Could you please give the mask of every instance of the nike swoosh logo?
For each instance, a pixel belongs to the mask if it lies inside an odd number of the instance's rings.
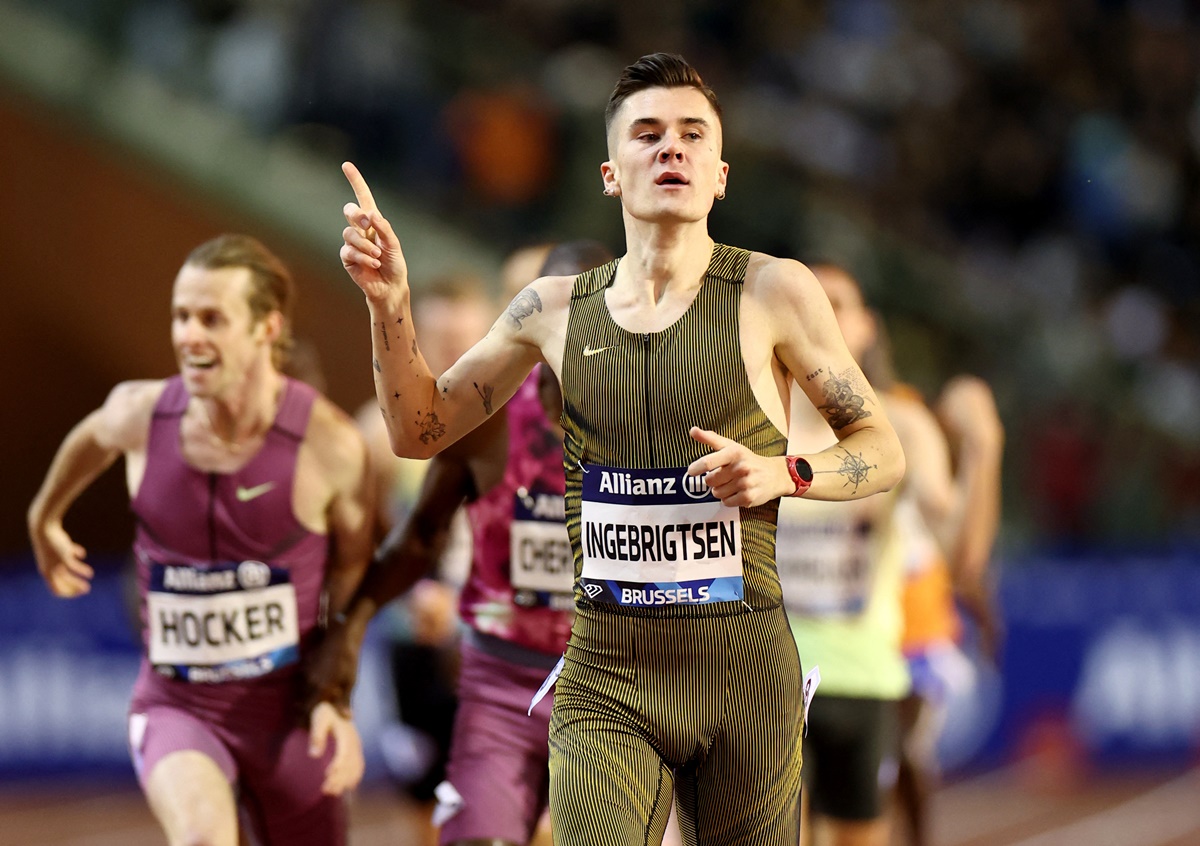
[[[612,349],[612,345],[604,347],[592,349],[586,344],[583,350],[583,356],[587,357]]]
[[[250,488],[238,486],[236,490],[236,498],[241,502],[247,502],[257,498],[267,493],[275,487],[275,482],[269,481]]]

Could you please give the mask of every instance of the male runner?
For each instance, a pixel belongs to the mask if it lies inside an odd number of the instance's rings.
[[[452,517],[464,502],[473,530],[473,563],[461,596],[459,612],[467,627],[462,644],[459,699],[446,781],[437,790],[440,802],[435,814],[442,846],[528,844],[547,805],[549,698],[528,713],[530,701],[565,649],[573,612],[573,568],[563,504],[561,401],[558,385],[549,368],[541,367],[531,374],[510,402],[469,435],[429,461],[425,482],[409,519],[389,535],[346,614],[345,624],[333,626],[310,676],[319,699],[346,697],[354,683],[358,654],[369,621],[380,608],[405,591],[438,560],[450,532]],[[594,241],[573,241],[556,246],[548,255],[541,275],[573,275],[612,259],[608,250]]]
[[[661,53],[644,57],[624,70],[605,110],[609,159],[600,166],[605,193],[620,198],[626,233],[626,256],[577,277],[543,277],[516,297],[488,335],[440,377],[430,372],[415,342],[408,306],[407,270],[398,240],[354,165],[343,166],[358,201],[346,205],[341,261],[364,293],[371,313],[376,390],[395,451],[416,456],[434,455],[480,424],[514,395],[535,363],[544,362],[559,377],[564,399],[566,514],[574,558],[576,617],[555,695],[550,740],[551,815],[556,843],[575,844],[661,842],[675,788],[683,837],[693,843],[701,828],[705,843],[795,846],[799,836],[801,674],[774,567],[775,516],[779,497],[802,493],[822,500],[861,497],[891,488],[903,474],[904,460],[891,426],[839,333],[827,300],[811,273],[799,262],[714,244],[706,227],[713,200],[725,194],[728,165],[721,160],[721,119],[717,98],[683,58]],[[839,445],[803,456],[785,456],[790,378],[793,374],[813,406],[821,407]],[[853,487],[845,484],[846,453],[860,458]]]
[[[927,520],[949,547],[965,538],[967,485],[957,484],[950,471],[949,454],[932,414],[912,393],[893,384],[889,367],[870,366],[882,357],[877,321],[864,303],[858,283],[844,268],[829,264],[814,264],[812,270],[827,294],[848,347],[870,372],[906,454],[908,470],[902,485],[885,495],[838,507],[813,502],[787,501],[779,509],[778,568],[800,655],[821,667],[821,691],[813,702],[803,746],[806,765],[804,784],[812,823],[806,827],[806,841],[837,846],[882,846],[888,842],[886,804],[897,773],[898,704],[909,691],[910,679],[901,646],[901,594],[906,556],[911,550],[908,516]],[[818,448],[830,441],[827,429],[817,415],[798,407],[789,444],[796,449]]]
[[[952,699],[967,695],[976,682],[976,668],[960,647],[962,632],[959,605],[977,626],[980,649],[987,660],[995,660],[1000,633],[988,567],[999,526],[1002,457],[1004,432],[990,387],[979,377],[959,375],[946,382],[930,412],[916,393],[902,385],[884,389],[884,395],[914,406],[913,425],[896,427],[904,443],[906,427],[927,444],[939,482],[922,490],[903,485],[897,513],[904,545],[905,577],[902,595],[903,621],[902,651],[908,663],[913,686],[899,708],[899,766],[896,789],[899,816],[910,846],[927,846],[931,841],[929,821],[932,795],[940,775],[936,748]]]
[[[301,661],[316,634],[325,603],[332,612],[344,607],[369,561],[372,500],[365,445],[349,418],[309,386],[280,374],[288,342],[292,280],[283,264],[256,239],[227,234],[199,246],[189,255],[174,281],[170,329],[180,374],[165,380],[123,382],[65,438],[28,513],[29,529],[39,569],[56,596],[77,597],[88,592],[93,571],[61,522],[70,505],[95,478],[121,456],[137,525],[134,544],[145,650],[130,709],[130,745],[138,779],[170,843],[237,846],[239,805],[263,846],[345,844],[347,821],[342,793],[357,783],[363,771],[362,749],[350,718],[325,702],[313,708],[310,731],[300,727]]]

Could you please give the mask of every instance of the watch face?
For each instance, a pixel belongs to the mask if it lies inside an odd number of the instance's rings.
[[[793,470],[793,475],[806,483],[811,483],[813,476],[813,471],[808,461],[801,457],[790,457],[789,462]]]

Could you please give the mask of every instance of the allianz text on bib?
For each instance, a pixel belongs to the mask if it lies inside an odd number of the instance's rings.
[[[701,477],[687,476],[686,468],[626,469],[583,464],[581,535],[583,557],[580,584],[585,596],[594,601],[644,607],[678,604],[695,604],[739,600],[744,597],[740,511],[715,499]]]

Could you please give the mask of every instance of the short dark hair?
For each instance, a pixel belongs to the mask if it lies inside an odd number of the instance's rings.
[[[579,274],[612,261],[614,256],[610,249],[600,242],[592,239],[577,239],[563,242],[555,246],[549,251],[540,271],[539,276],[570,276]]]
[[[244,267],[250,271],[250,282],[247,298],[253,320],[259,322],[273,311],[279,311],[283,317],[283,329],[273,345],[272,356],[275,367],[281,368],[286,360],[292,346],[291,324],[294,289],[292,277],[285,264],[261,242],[250,236],[242,234],[223,234],[200,245],[191,251],[184,264],[210,270]]]
[[[605,111],[605,127],[607,132],[611,127],[617,111],[626,99],[633,94],[646,89],[658,87],[671,88],[693,88],[701,92],[709,102],[720,122],[722,111],[718,98],[711,88],[706,85],[698,72],[681,55],[660,52],[644,56],[624,69],[609,98]]]

